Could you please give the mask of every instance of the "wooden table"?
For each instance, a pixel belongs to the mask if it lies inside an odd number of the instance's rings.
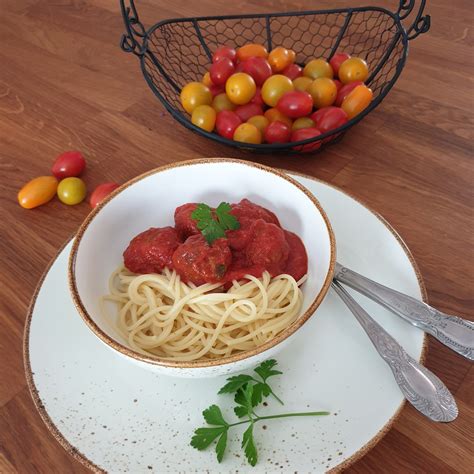
[[[0,170],[1,174],[0,309],[1,336],[0,395],[0,472],[86,472],[86,468],[71,458],[52,437],[36,411],[26,385],[22,357],[23,327],[28,303],[45,266],[90,210],[87,203],[69,208],[56,200],[31,212],[18,207],[15,194],[26,180],[47,173],[56,154],[67,149],[81,149],[89,162],[85,178],[90,190],[102,181],[123,182],[151,168],[167,163],[202,156],[227,156],[253,160],[309,174],[339,186],[381,213],[399,232],[413,252],[423,274],[431,303],[444,311],[472,319],[474,278],[473,238],[472,91],[473,10],[470,0],[428,0],[427,12],[432,15],[432,30],[412,44],[407,66],[385,102],[345,137],[342,143],[316,156],[267,156],[240,152],[205,140],[177,125],[147,88],[134,57],[118,49],[118,40],[123,30],[117,0],[91,0],[52,2],[36,0],[0,0]],[[354,472],[473,472],[474,367],[430,337],[427,367],[439,375],[456,396],[460,412],[459,418],[451,424],[432,424],[408,405],[384,440],[348,470]],[[142,21],[147,25],[162,18],[228,13],[353,6],[371,2],[343,0],[305,1],[250,1],[202,0],[198,2],[138,0]]]

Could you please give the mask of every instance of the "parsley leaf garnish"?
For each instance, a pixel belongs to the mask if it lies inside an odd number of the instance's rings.
[[[225,230],[236,230],[240,228],[240,225],[236,217],[230,214],[231,208],[230,204],[222,201],[214,211],[206,204],[202,203],[198,204],[196,208],[191,214],[191,218],[196,221],[198,228],[208,243],[211,244],[217,239],[226,237]]]

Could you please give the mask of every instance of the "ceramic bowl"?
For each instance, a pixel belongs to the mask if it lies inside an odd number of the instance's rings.
[[[273,357],[292,337],[314,313],[329,289],[335,265],[335,240],[328,218],[315,197],[303,186],[282,172],[258,164],[228,159],[215,158],[182,162],[158,168],[138,177],[123,185],[110,195],[91,212],[79,229],[71,251],[68,271],[71,294],[80,315],[96,336],[118,354],[153,371],[173,376],[192,377],[210,377],[241,371],[257,365],[264,360]],[[204,202],[216,206],[220,201],[237,202],[245,197],[266,207],[277,214],[283,227],[296,233],[301,237],[307,249],[309,265],[307,281],[302,285],[303,305],[299,318],[273,339],[253,350],[240,353],[225,358],[187,362],[164,360],[152,355],[147,356],[134,351],[116,328],[115,321],[108,320],[100,311],[100,297],[108,292],[108,279],[113,270],[123,261],[122,254],[131,239],[137,234],[151,227],[173,225],[172,216],[176,207],[187,202]]]

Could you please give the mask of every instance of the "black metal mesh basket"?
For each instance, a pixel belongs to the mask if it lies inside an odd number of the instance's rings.
[[[301,150],[302,145],[319,141],[322,145],[319,150],[338,141],[348,129],[364,118],[367,114],[381,103],[401,73],[406,60],[409,41],[430,28],[430,15],[423,15],[426,0],[421,0],[417,12],[413,12],[416,0],[401,0],[396,12],[377,7],[368,7],[328,10],[213,17],[182,18],[165,20],[157,23],[147,30],[140,21],[133,0],[120,0],[126,31],[121,40],[121,49],[139,56],[142,72],[149,86],[173,117],[190,130],[218,142],[235,147],[263,152]],[[212,51],[223,44],[238,47],[248,43],[264,43],[270,51],[275,46],[281,46],[296,51],[296,63],[305,64],[309,59],[322,57],[328,60],[339,50],[366,59],[371,73],[366,83],[374,92],[373,101],[365,110],[342,126],[317,137],[298,142],[271,144],[249,144],[226,139],[214,133],[207,132],[191,123],[190,117],[181,106],[180,91],[186,83],[193,80],[200,82],[211,63]],[[405,28],[403,23],[411,23]]]

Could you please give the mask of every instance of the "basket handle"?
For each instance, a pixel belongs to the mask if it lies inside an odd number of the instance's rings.
[[[426,2],[426,0],[421,0],[414,21],[406,29],[407,39],[410,40],[414,39],[421,34],[426,32],[430,29],[431,23],[431,19],[430,15],[423,15]],[[401,22],[409,17],[415,6],[415,0],[400,0],[398,9],[396,14]]]
[[[120,46],[123,51],[130,53],[130,52],[140,57],[144,55],[146,51],[146,47],[144,45],[144,39],[146,35],[146,31],[142,23],[140,22],[136,8],[133,0],[120,0],[121,11],[126,31],[121,37]],[[126,6],[126,1],[130,5]]]

